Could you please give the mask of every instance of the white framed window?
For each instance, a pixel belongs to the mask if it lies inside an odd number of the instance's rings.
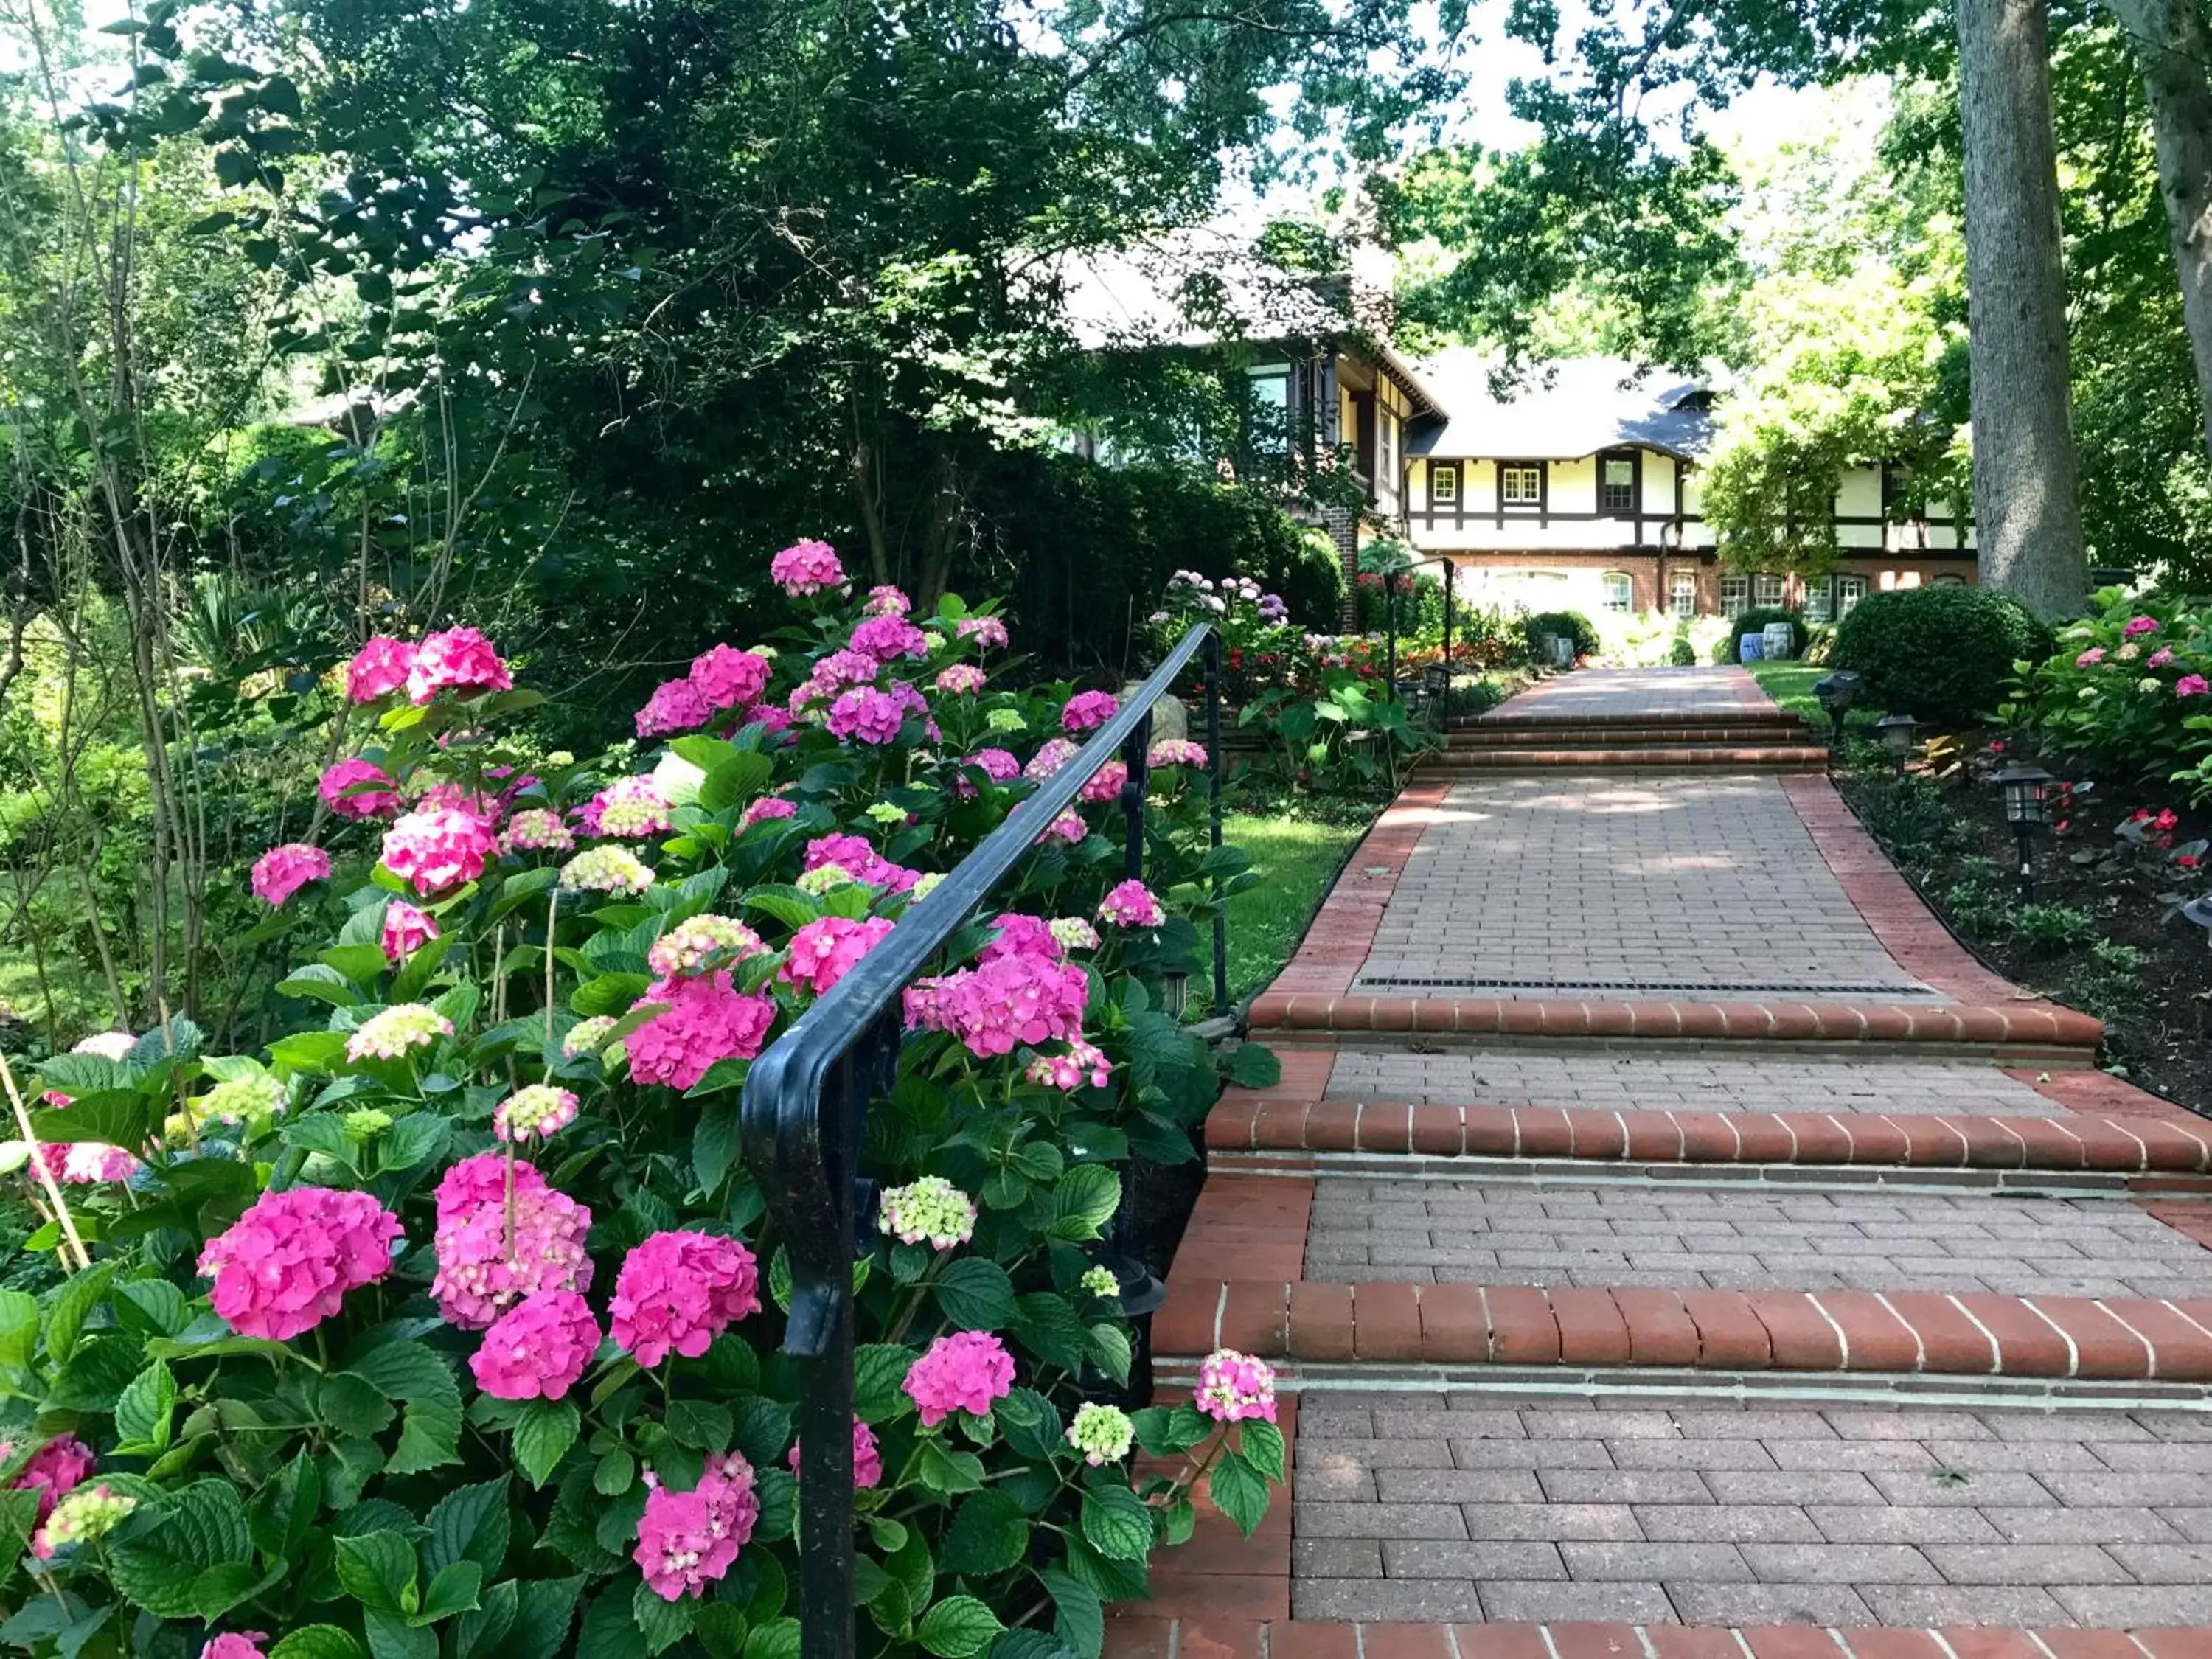
[[[1636,495],[1636,459],[1632,456],[1604,456],[1600,462],[1599,508],[1601,513],[1625,516],[1633,511]]]
[[[1678,618],[1693,618],[1697,613],[1697,585],[1694,572],[1678,572],[1670,578],[1669,608],[1672,615]]]
[[[1379,409],[1377,417],[1381,463],[1377,480],[1395,495],[1400,484],[1398,449],[1399,425],[1396,416],[1387,409]]]
[[[1833,619],[1832,578],[1808,579],[1804,587],[1803,609],[1808,621],[1815,623],[1826,623]]]
[[[1935,576],[1929,585],[1936,586],[1962,586],[1966,585],[1964,578],[1954,574],[1945,574]]]
[[[1833,578],[1835,617],[1840,622],[1868,592],[1868,580],[1863,575],[1839,574]]]
[[[1631,577],[1625,573],[1609,572],[1603,576],[1604,608],[1610,612],[1626,613],[1633,609],[1633,584]]]
[[[1760,608],[1778,608],[1783,605],[1784,596],[1784,579],[1780,574],[1759,573],[1753,577],[1753,595],[1755,605]]]
[[[1460,499],[1460,471],[1456,463],[1431,463],[1428,470],[1429,500],[1433,506],[1455,506]]]
[[[1542,499],[1542,470],[1540,465],[1513,464],[1501,465],[1499,469],[1499,498],[1502,504],[1507,506],[1537,506]]]
[[[1741,615],[1750,607],[1750,578],[1745,575],[1723,574],[1718,580],[1718,596],[1720,612],[1723,617],[1732,619]]]

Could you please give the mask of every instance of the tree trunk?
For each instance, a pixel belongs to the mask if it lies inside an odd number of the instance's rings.
[[[2205,413],[2207,452],[2212,452],[2212,35],[2195,0],[2111,0],[2113,13],[2136,49],[2142,68],[2155,144],[2160,191],[2166,207],[2183,302],[2183,313]]]
[[[2087,574],[2069,410],[2069,367],[2049,64],[2047,0],[1958,0],[1967,245],[1974,500],[1981,580],[2048,620],[2079,613],[2086,600]]]

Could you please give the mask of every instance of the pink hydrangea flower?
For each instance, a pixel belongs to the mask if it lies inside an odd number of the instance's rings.
[[[269,1639],[264,1632],[226,1632],[216,1635],[204,1644],[198,1659],[264,1659],[264,1650],[260,1644]]]
[[[875,617],[893,615],[904,616],[911,611],[911,602],[900,588],[891,585],[880,585],[871,588],[863,607],[866,616]]]
[[[635,735],[641,738],[690,732],[706,724],[713,713],[708,702],[689,678],[662,682],[635,716]]]
[[[866,652],[848,647],[828,653],[815,663],[801,690],[806,693],[807,702],[847,688],[872,686],[879,677],[883,667],[875,656]],[[794,693],[793,706],[799,706],[799,693]]]
[[[501,798],[480,792],[470,792],[459,783],[448,781],[436,782],[423,789],[414,804],[415,811],[447,810],[465,812],[478,819],[489,830],[496,830],[506,810]]]
[[[740,1454],[712,1457],[696,1488],[690,1492],[675,1493],[656,1485],[649,1491],[633,1556],[648,1587],[669,1601],[701,1595],[707,1585],[725,1577],[758,1522],[759,1504],[752,1468]]]
[[[1225,1424],[1255,1419],[1275,1422],[1277,1414],[1273,1370],[1264,1362],[1234,1350],[1224,1348],[1213,1352],[1202,1363],[1193,1395],[1193,1404],[1203,1414]]]
[[[726,951],[734,961],[765,953],[767,947],[751,927],[734,919],[704,912],[677,924],[655,941],[647,954],[647,965],[655,976],[663,979],[697,972],[709,959]]]
[[[1091,730],[1103,725],[1118,713],[1120,706],[1117,699],[1109,693],[1094,690],[1078,693],[1070,698],[1062,709],[1061,722],[1064,730],[1072,732]]]
[[[112,1030],[87,1036],[72,1046],[71,1053],[92,1054],[120,1062],[127,1058],[139,1039],[128,1030]]]
[[[601,1331],[583,1297],[570,1290],[537,1292],[518,1303],[488,1328],[479,1347],[469,1362],[478,1387],[491,1396],[507,1401],[561,1400],[582,1376],[600,1341]]]
[[[211,1306],[240,1335],[280,1341],[299,1335],[338,1311],[344,1292],[382,1279],[392,1267],[392,1247],[404,1237],[399,1219],[368,1193],[301,1187],[264,1192],[229,1229],[205,1244],[197,1272],[213,1279]]]
[[[1024,770],[1024,775],[1033,781],[1041,781],[1051,777],[1062,769],[1079,752],[1079,745],[1066,738],[1054,738],[1043,744]]]
[[[466,692],[502,691],[513,689],[511,674],[489,642],[476,628],[459,627],[428,635],[419,643],[407,675],[406,688],[410,702],[426,704],[441,690],[451,690]]]
[[[350,819],[365,819],[397,812],[402,804],[395,781],[379,765],[362,758],[349,758],[335,763],[322,773],[318,792],[327,807],[337,817]],[[359,787],[370,783],[380,787],[373,789]]]
[[[833,865],[847,872],[855,881],[896,892],[908,891],[919,878],[919,872],[884,860],[864,837],[849,835],[833,835],[811,840],[805,848],[804,870],[810,871]]]
[[[653,1234],[629,1252],[620,1267],[610,1307],[610,1331],[616,1342],[645,1368],[658,1366],[672,1351],[689,1358],[702,1356],[714,1338],[732,1323],[760,1310],[757,1269],[754,1253],[736,1239],[695,1231],[665,1231]]]
[[[541,1082],[518,1088],[495,1109],[493,1118],[494,1138],[503,1143],[523,1143],[532,1139],[547,1140],[575,1120],[580,1107],[574,1092]]]
[[[1185,739],[1164,739],[1153,744],[1148,752],[1147,765],[1154,769],[1176,767],[1204,768],[1208,763],[1208,753],[1202,744]]]
[[[92,1474],[97,1459],[90,1447],[72,1434],[63,1434],[40,1446],[10,1483],[10,1489],[39,1491],[38,1520],[42,1525],[59,1499],[74,1490]]]
[[[587,835],[619,839],[641,839],[665,833],[672,827],[672,806],[651,774],[641,774],[618,779],[595,794],[581,811],[580,822]]]
[[[529,808],[514,814],[505,830],[502,850],[565,852],[574,848],[574,837],[558,813],[549,808]]]
[[[995,1401],[1010,1394],[1014,1375],[1013,1360],[998,1338],[986,1333],[966,1331],[939,1337],[911,1368],[901,1387],[915,1402],[924,1426],[934,1426],[957,1409],[978,1416],[988,1415]]]
[[[980,951],[978,959],[987,961],[1011,956],[1033,957],[1054,965],[1064,960],[1065,951],[1047,919],[1020,913],[1002,913],[995,918],[996,934]]]
[[[904,705],[893,695],[870,688],[856,688],[842,693],[831,706],[827,722],[828,728],[834,736],[878,746],[895,743],[908,715]]]
[[[1079,792],[1079,799],[1092,805],[1115,802],[1127,780],[1127,768],[1122,761],[1109,761],[1083,785]]]
[[[1101,1050],[1080,1038],[1071,1039],[1066,1051],[1060,1055],[1038,1057],[1024,1073],[1030,1082],[1069,1092],[1088,1081],[1093,1087],[1105,1088],[1110,1079],[1112,1063]]]
[[[398,819],[386,833],[381,855],[383,864],[395,875],[410,883],[419,895],[432,895],[477,878],[497,849],[492,831],[475,815],[450,807],[410,813]]]
[[[418,948],[441,936],[434,921],[428,914],[404,901],[395,898],[386,903],[380,937],[380,946],[388,962],[397,964]]]
[[[1103,921],[1125,928],[1146,928],[1160,927],[1165,917],[1158,900],[1140,880],[1126,880],[1111,890],[1102,902],[1097,913]]]
[[[2155,618],[2146,615],[2139,615],[2130,619],[2122,629],[2124,638],[2132,640],[2141,636],[2159,632],[2161,625]]]
[[[693,660],[690,672],[690,683],[704,702],[713,708],[722,709],[747,706],[758,701],[767,690],[772,673],[771,663],[764,657],[719,643]]]
[[[487,1330],[506,1309],[525,1297],[549,1291],[588,1290],[593,1267],[584,1249],[592,1212],[550,1186],[532,1164],[514,1159],[512,1238],[506,1189],[507,1162],[501,1153],[484,1153],[454,1164],[442,1179],[437,1195],[438,1218],[433,1243],[437,1266],[431,1286],[442,1319],[461,1329]]]
[[[946,667],[937,675],[933,684],[938,691],[950,695],[970,695],[981,693],[986,689],[988,679],[982,670],[972,664],[955,664]]]
[[[2189,674],[2182,677],[2176,682],[2174,689],[2177,698],[2204,695],[2212,686],[2203,675]]]
[[[881,1455],[876,1437],[866,1424],[855,1415],[853,1423],[853,1468],[854,1490],[872,1489],[880,1483],[883,1469]],[[796,1474],[800,1469],[801,1446],[795,1442],[787,1455],[788,1465]]]
[[[773,556],[770,566],[770,577],[793,597],[804,597],[843,586],[847,579],[835,550],[826,542],[805,538]]]
[[[965,774],[965,768],[980,768],[994,783],[1004,784],[1021,775],[1020,763],[1011,752],[1001,748],[991,747],[981,750],[965,757],[960,763],[963,772],[953,778],[951,787],[954,794],[960,799],[973,799],[977,793],[975,785]]]
[[[1082,842],[1089,834],[1088,827],[1079,814],[1071,810],[1061,813],[1050,823],[1037,838],[1038,844],[1057,840],[1072,844]]]
[[[347,671],[347,696],[354,704],[373,702],[406,685],[416,653],[416,647],[386,635],[373,636],[349,661]]]
[[[2079,653],[2075,660],[2075,666],[2085,669],[2094,665],[2102,661],[2106,653],[2102,647],[2093,647]]]
[[[982,1058],[1006,1054],[1021,1044],[1033,1045],[1079,1035],[1089,989],[1088,977],[1080,967],[1056,965],[1030,956],[1007,956],[945,976],[921,980],[904,993],[905,1018],[909,1027],[956,1034],[970,1052]]]
[[[888,614],[869,617],[854,628],[850,641],[852,648],[885,665],[900,659],[924,659],[929,653],[927,637],[902,614]]]
[[[251,870],[251,890],[272,907],[281,907],[296,890],[312,881],[326,879],[331,872],[331,860],[326,851],[306,843],[289,843],[272,848],[257,860]]]
[[[2147,659],[2146,665],[2149,667],[2161,667],[2168,665],[2175,659],[2174,653],[2171,647],[2161,647]]]
[[[669,1002],[669,1007],[639,1027],[625,1040],[633,1083],[663,1084],[681,1091],[694,1086],[718,1060],[727,1058],[750,1059],[759,1054],[775,1018],[775,1000],[765,994],[744,994],[736,991],[726,969],[710,975],[685,977],[656,990],[651,1000]]]
[[[782,797],[771,795],[760,798],[750,804],[738,820],[738,829],[740,832],[762,821],[789,818],[794,816],[798,810],[796,804]]]
[[[137,1157],[123,1148],[96,1140],[40,1144],[39,1147],[42,1166],[58,1181],[70,1184],[95,1185],[129,1181],[143,1167]]]
[[[793,936],[787,959],[779,976],[785,982],[805,988],[816,996],[823,995],[848,974],[872,947],[894,929],[892,921],[877,917],[857,921],[831,916],[821,918],[801,927]]]
[[[962,618],[956,625],[956,636],[963,641],[974,641],[981,648],[1005,647],[1009,637],[1005,623],[999,617],[972,617]]]

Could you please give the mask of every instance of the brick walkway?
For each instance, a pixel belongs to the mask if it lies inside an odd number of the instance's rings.
[[[1279,1367],[1292,1491],[1249,1541],[1212,1515],[1111,1626],[1109,1653],[1141,1659],[2208,1659],[2212,1627],[2212,1125],[2094,1069],[2097,1024],[2005,983],[1949,939],[1818,775],[1498,764],[1415,787],[1379,822],[1251,1024],[1285,1061],[1269,1090],[1231,1090],[1207,1121],[1210,1174],[1153,1328],[1162,1382],[1174,1385],[1215,1345],[1263,1354]],[[1752,726],[1775,717],[1747,675],[1731,670],[1560,677],[1485,720],[1583,726],[1621,749],[1721,716]]]

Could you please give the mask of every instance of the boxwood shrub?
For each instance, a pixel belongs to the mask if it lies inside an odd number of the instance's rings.
[[[1733,619],[1729,635],[1716,648],[1715,662],[1733,665],[1739,661],[1740,641],[1746,634],[1759,635],[1771,623],[1787,623],[1792,627],[1792,656],[1802,656],[1810,635],[1802,611],[1771,607],[1747,610]]]
[[[2004,695],[2017,660],[2042,659],[2053,650],[2051,630],[2015,601],[1983,588],[1944,586],[1873,593],[1859,602],[1836,628],[1832,665],[1857,672],[1867,680],[1866,701],[1871,705],[1952,726],[1971,724],[1992,713]]]

